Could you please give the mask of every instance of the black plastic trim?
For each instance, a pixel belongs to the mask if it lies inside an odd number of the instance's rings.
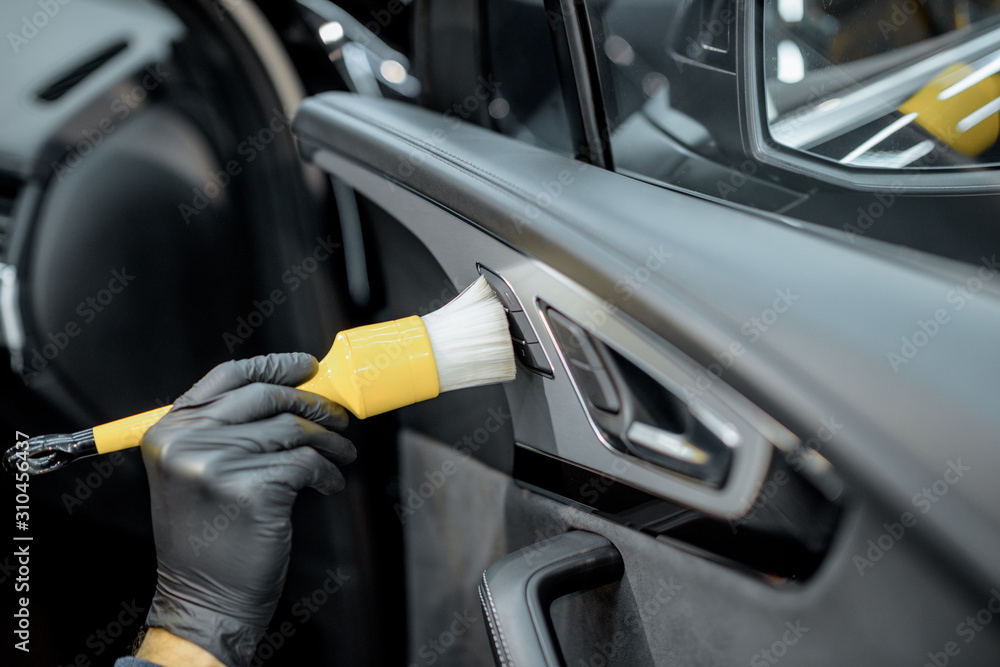
[[[484,573],[479,589],[480,598],[497,667],[559,667],[565,664],[547,608],[557,598],[573,592],[595,588],[621,579],[624,574],[624,565],[621,555],[610,541],[598,535],[581,531],[573,531],[550,538],[507,555],[492,564]]]

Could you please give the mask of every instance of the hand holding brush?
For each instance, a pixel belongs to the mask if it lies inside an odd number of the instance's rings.
[[[341,406],[362,419],[435,397],[443,392],[512,380],[515,376],[514,354],[503,306],[485,279],[481,277],[450,302],[424,317],[412,316],[387,322],[359,327],[339,333],[315,374],[297,389],[317,394]],[[3,459],[6,469],[36,474],[53,471],[79,458],[138,446],[147,430],[176,406],[159,408],[71,434],[43,435],[28,439],[27,447],[9,449]],[[209,374],[202,382],[210,382],[213,375]]]

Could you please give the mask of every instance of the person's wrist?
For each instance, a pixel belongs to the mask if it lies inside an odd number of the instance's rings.
[[[188,600],[166,595],[159,589],[153,599],[145,622],[150,626],[163,629],[201,648],[229,667],[245,667],[250,664],[258,642],[266,630],[266,625],[260,626],[230,616]]]
[[[224,663],[211,653],[194,643],[159,627],[150,627],[147,631],[137,652],[135,657],[167,667],[225,667]]]

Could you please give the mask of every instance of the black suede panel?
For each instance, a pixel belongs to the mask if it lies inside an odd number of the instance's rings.
[[[477,592],[483,570],[502,555],[574,528],[606,536],[619,549],[626,565],[623,582],[558,600],[553,606],[554,621],[568,665],[572,667],[611,665],[922,665],[952,641],[960,653],[948,660],[951,667],[1000,664],[1000,622],[985,626],[966,643],[956,625],[988,604],[994,593],[985,589],[977,599],[961,597],[936,575],[936,567],[917,552],[905,535],[861,573],[856,556],[866,557],[870,538],[878,539],[891,519],[875,516],[869,508],[855,508],[844,522],[840,537],[818,573],[807,584],[775,584],[758,575],[729,567],[692,552],[682,544],[668,543],[518,487],[511,478],[414,432],[403,432],[400,444],[401,482],[403,490],[429,482],[425,473],[455,467],[439,487],[425,486],[424,504],[405,517],[405,533],[411,664],[486,667],[493,664]],[[476,625],[449,637],[456,615],[467,611],[476,616]]]

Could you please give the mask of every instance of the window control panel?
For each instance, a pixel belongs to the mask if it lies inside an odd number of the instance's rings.
[[[526,368],[536,373],[550,378],[553,377],[553,370],[526,313],[521,303],[508,283],[497,274],[484,266],[478,265],[479,271],[483,275],[499,297],[505,308],[516,357]]]
[[[620,408],[618,393],[599,353],[579,326],[551,308],[547,308],[546,316],[562,351],[566,355],[573,378],[582,394],[592,406],[610,413],[617,413]]]

